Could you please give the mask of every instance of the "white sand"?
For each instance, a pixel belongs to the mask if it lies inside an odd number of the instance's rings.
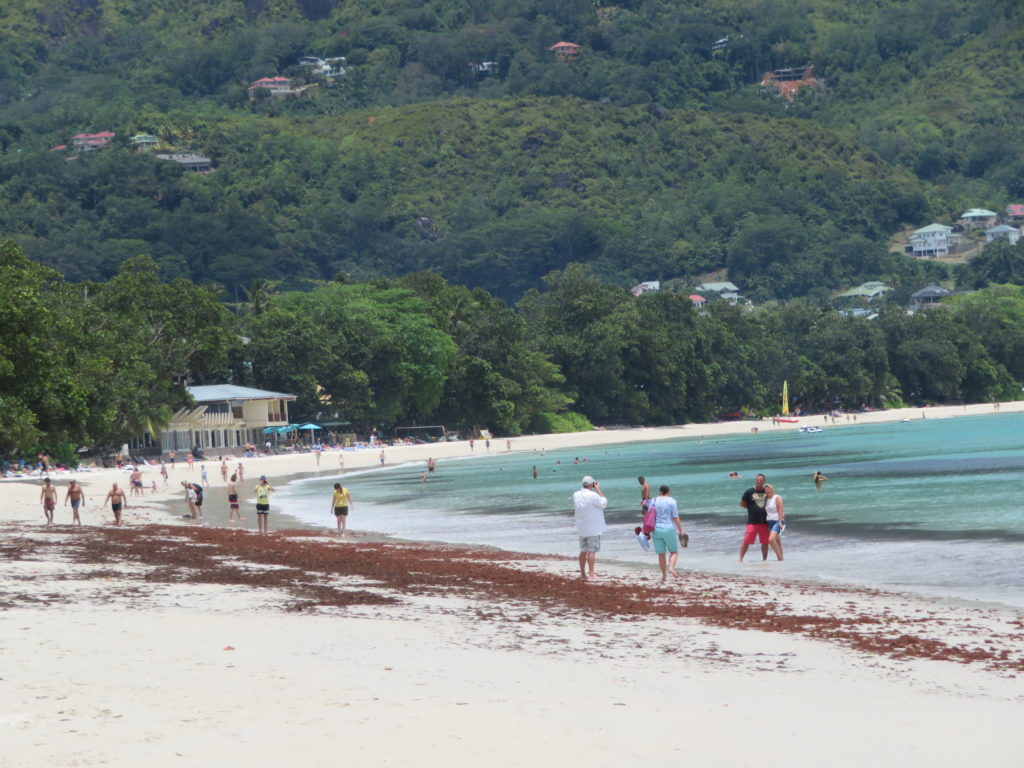
[[[698,766],[957,766],[1015,768],[1024,763],[1024,739],[1020,725],[1024,692],[1018,676],[942,661],[896,661],[793,635],[721,629],[681,620],[601,621],[547,614],[535,607],[470,604],[458,598],[403,598],[400,606],[319,609],[312,615],[284,614],[274,593],[239,587],[153,584],[113,577],[82,581],[90,566],[64,561],[58,533],[40,536],[39,481],[0,483],[0,532],[5,543],[34,537],[47,543],[40,555],[19,561],[4,557],[0,581],[0,766],[337,766],[541,766],[570,764],[620,767],[660,761]],[[902,597],[892,611],[899,617],[928,612],[933,632],[948,626],[1003,648],[1023,640],[1019,616]],[[640,440],[749,432],[750,422],[515,438],[513,450],[552,449]],[[891,598],[797,590],[788,596],[804,612],[876,611]],[[245,460],[248,486],[261,474],[278,477],[315,469],[313,456],[305,455]],[[97,508],[112,481],[127,483],[127,474],[106,471],[80,476],[89,494],[82,521],[93,526],[111,519]],[[389,463],[467,455],[467,443],[384,449]],[[179,496],[171,488],[126,509],[127,525],[173,519],[154,503]],[[928,418],[992,412],[992,406],[928,408]],[[529,609],[534,621],[479,621],[477,609],[513,614]],[[347,470],[376,465],[378,450],[345,453]],[[858,415],[858,424],[921,416],[922,410]],[[66,480],[59,479],[58,523],[71,519],[63,503]],[[322,472],[337,467],[336,452],[322,458]],[[211,483],[222,487],[217,464],[208,462]],[[189,476],[179,462],[171,482]],[[1009,403],[1001,413],[1024,410],[1024,403]],[[490,451],[505,451],[504,439],[496,439]]]

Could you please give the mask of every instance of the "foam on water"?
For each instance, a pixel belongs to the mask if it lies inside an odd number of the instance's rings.
[[[762,573],[767,578],[799,578],[913,590],[924,594],[999,602],[1024,608],[1024,520],[1014,485],[1024,469],[1024,415],[989,416],[828,429],[821,434],[782,433],[622,445],[548,452],[544,455],[497,453],[441,463],[425,485],[418,483],[423,461],[384,470],[345,473],[344,480],[355,498],[349,526],[416,540],[488,545],[518,551],[574,556],[577,551],[570,498],[584,473],[596,476],[610,501],[601,557],[654,565],[655,555],[642,552],[631,531],[640,522],[637,475],[644,474],[653,487],[670,484],[692,541],[680,560],[689,568],[731,573]],[[765,472],[784,499],[789,526],[785,538],[787,561],[764,567],[754,546],[745,565],[736,562],[745,513],[737,503],[757,472]],[[331,528],[330,489],[337,477],[294,482],[275,495],[275,506],[312,526]],[[818,492],[809,479],[819,469],[831,479]],[[741,472],[741,480],[728,479],[729,471]]]

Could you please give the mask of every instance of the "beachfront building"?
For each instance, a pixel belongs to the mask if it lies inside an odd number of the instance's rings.
[[[1021,230],[1008,225],[1002,224],[985,231],[986,243],[990,243],[999,240],[1005,240],[1011,245],[1015,245],[1021,237]]]
[[[962,240],[962,236],[954,231],[952,227],[942,224],[934,223],[917,230],[909,235],[905,249],[906,253],[918,257],[939,257],[946,256],[958,247]]]
[[[163,453],[170,451],[187,451],[196,446],[221,454],[241,453],[247,444],[262,445],[265,440],[263,429],[283,427],[289,424],[288,403],[297,399],[294,395],[226,384],[188,387],[187,391],[196,403],[176,412],[160,437],[160,448]]]

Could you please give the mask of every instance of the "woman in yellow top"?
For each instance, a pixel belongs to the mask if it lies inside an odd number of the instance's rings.
[[[269,483],[266,476],[261,476],[259,484],[255,487],[257,517],[259,532],[264,533],[269,532],[269,501],[270,493],[275,489]]]
[[[346,528],[347,518],[349,511],[352,506],[352,501],[350,493],[347,488],[342,487],[340,483],[335,483],[331,503],[334,514],[336,518],[339,537],[344,537]]]

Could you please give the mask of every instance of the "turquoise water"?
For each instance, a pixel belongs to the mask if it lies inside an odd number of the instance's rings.
[[[642,552],[631,531],[640,522],[638,474],[644,474],[654,489],[664,482],[671,487],[692,542],[680,559],[685,568],[760,575],[767,579],[814,579],[1024,606],[1024,517],[1016,486],[1024,478],[1024,414],[1008,414],[849,427],[837,426],[812,435],[793,432],[641,443],[547,452],[543,455],[499,453],[443,462],[425,485],[418,483],[423,463],[344,475],[356,505],[349,525],[411,539],[489,545],[511,550],[576,556],[570,499],[584,473],[597,477],[610,501],[601,558],[655,566],[655,555]],[[785,536],[786,562],[761,563],[756,545],[744,565],[736,561],[746,514],[737,503],[757,472],[764,472],[784,499],[788,526]],[[328,510],[333,477],[294,482],[275,496],[281,510],[315,526],[334,527]],[[815,469],[831,478],[819,492],[810,480]],[[729,479],[729,471],[740,472],[742,479]]]

